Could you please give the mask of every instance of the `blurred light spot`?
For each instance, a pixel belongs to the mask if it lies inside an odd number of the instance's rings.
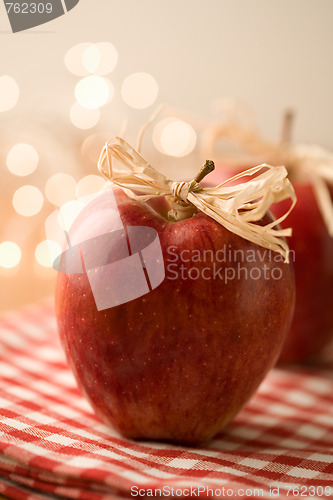
[[[168,118],[158,123],[155,128],[153,134],[153,141],[156,148],[161,152],[170,156],[181,157],[186,155],[193,151],[196,143],[196,134],[191,125],[181,120],[174,118]]]
[[[83,208],[84,208],[85,204],[80,202],[81,201],[73,200],[63,205],[60,209],[58,216],[58,220],[60,225],[65,231],[69,231],[70,228],[77,217]]]
[[[55,260],[62,252],[61,246],[56,241],[48,240],[44,240],[38,244],[35,250],[35,257],[37,261],[41,266],[46,267],[52,267]]]
[[[115,48],[111,43],[107,42],[102,42],[91,46],[84,51],[83,58],[83,62],[87,70],[92,73],[99,75],[105,75],[113,71],[117,64],[118,60],[118,54]]]
[[[83,107],[77,102],[73,104],[70,113],[70,118],[72,122],[77,128],[84,129],[89,129],[95,126],[99,122],[100,116],[100,109],[88,109]]]
[[[16,82],[12,77],[6,75],[0,76],[0,112],[4,112],[7,111],[15,106],[18,100],[20,91],[18,86]]]
[[[80,80],[77,84],[75,88],[75,96],[79,104],[83,107],[89,109],[95,109],[100,107],[106,104],[113,97],[114,89],[111,83],[106,79],[100,76],[90,75]]]
[[[101,60],[101,56],[99,51],[96,45],[94,43],[84,50],[82,57],[82,60],[85,67],[89,73],[95,73],[99,65]]]
[[[16,243],[9,241],[5,241],[0,244],[0,266],[7,269],[12,268],[18,265],[21,259],[22,253],[20,247]]]
[[[87,175],[80,180],[77,185],[76,192],[77,199],[78,198],[92,194],[102,190],[106,183],[105,179],[103,177],[96,175]]]
[[[98,161],[103,147],[107,139],[107,135],[105,136],[101,134],[93,134],[85,139],[82,145],[81,150],[81,154],[85,159],[87,158],[96,165]]]
[[[122,97],[128,106],[137,109],[143,109],[152,105],[155,101],[158,94],[158,86],[156,81],[150,74],[144,73],[135,73],[127,76],[122,85],[121,92]]]
[[[30,174],[36,170],[39,160],[39,156],[37,152],[34,147],[28,144],[20,143],[12,147],[7,156],[6,164],[10,172],[16,175],[21,176],[25,176]]]
[[[74,178],[71,175],[63,173],[58,173],[49,178],[46,184],[45,189],[45,193],[48,200],[56,206],[60,206],[71,200],[75,198],[76,183]]]
[[[113,44],[107,42],[103,42],[94,44],[86,42],[78,44],[69,49],[65,55],[64,61],[67,68],[73,74],[80,76],[86,76],[90,74],[101,75],[105,75],[113,71],[117,64],[118,60],[118,54]]]
[[[101,42],[96,45],[100,54],[100,61],[98,66],[96,69],[95,73],[99,75],[104,75],[109,73],[113,71],[117,64],[118,60],[118,54],[116,48],[111,43],[107,42]]]
[[[71,73],[80,76],[86,76],[88,73],[87,69],[84,64],[83,60],[83,56],[86,50],[89,49],[92,44],[90,43],[81,43],[74,46],[66,52],[64,60],[67,68]]]
[[[17,213],[24,216],[31,216],[35,215],[40,212],[41,208],[42,208],[44,199],[42,194],[38,188],[34,186],[30,185],[24,185],[18,189],[14,194],[13,199],[13,206]]]

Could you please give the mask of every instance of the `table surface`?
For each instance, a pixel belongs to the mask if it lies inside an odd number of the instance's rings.
[[[229,425],[211,441],[204,446],[190,448],[154,442],[134,442],[123,438],[100,422],[78,390],[58,339],[52,302],[45,301],[0,315],[0,493],[14,499],[33,500],[43,498],[74,498],[94,500],[129,497],[134,485],[146,491],[150,488],[201,489],[201,497],[205,488],[229,488],[236,498],[240,491],[261,489],[261,498],[272,498],[271,490],[278,487],[280,500],[305,493],[312,498],[328,498],[321,488],[333,488],[333,376],[332,349],[328,350],[320,366],[284,368],[277,368],[271,371],[254,397]]]

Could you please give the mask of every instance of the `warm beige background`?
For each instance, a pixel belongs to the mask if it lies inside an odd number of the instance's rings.
[[[120,88],[125,76],[140,70],[152,74],[159,84],[158,102],[165,102],[206,118],[214,116],[221,99],[229,95],[241,99],[254,109],[260,127],[269,138],[277,138],[280,132],[282,111],[291,106],[297,113],[293,137],[295,141],[311,141],[333,149],[333,28],[333,2],[329,0],[122,0],[80,0],[78,6],[66,15],[44,26],[12,35],[2,1],[0,5],[0,74],[13,75],[21,89],[20,99],[14,110],[0,114],[0,218],[0,240],[25,234],[24,258],[18,271],[0,273],[0,309],[6,309],[51,293],[55,274],[36,268],[33,254],[34,246],[43,236],[43,218],[51,207],[47,204],[40,215],[29,218],[14,217],[11,200],[18,181],[5,167],[5,156],[14,142],[34,140],[43,150],[38,172],[28,179],[42,190],[49,175],[58,171],[75,173],[82,167],[85,173],[95,173],[95,166],[77,157],[74,147],[94,131],[75,131],[68,120],[69,110],[74,101],[73,91],[77,79],[67,71],[64,65],[64,53],[75,43],[109,41],[114,44],[119,54],[119,63],[110,76],[115,89],[115,98],[103,110],[99,130],[112,134],[119,129],[124,116],[129,119],[129,135],[133,134],[152,111],[153,107],[143,111],[132,110],[121,100]]]
[[[67,15],[41,27],[15,35],[6,34],[10,27],[1,1],[0,8],[0,48],[1,73],[14,75],[25,86],[19,110],[34,113],[34,106],[61,112],[73,99],[68,87],[72,78],[64,72],[63,54],[72,45],[81,41],[112,41],[119,53],[119,63],[113,74],[113,81],[118,90],[124,77],[130,72],[147,71],[154,75],[160,85],[159,99],[205,115],[209,114],[216,99],[229,95],[244,99],[256,110],[260,124],[272,135],[278,132],[280,111],[289,105],[296,109],[298,116],[295,131],[295,139],[314,141],[333,148],[333,52],[333,2],[329,0],[134,0],[80,0],[79,4]],[[121,111],[127,110],[119,104]]]

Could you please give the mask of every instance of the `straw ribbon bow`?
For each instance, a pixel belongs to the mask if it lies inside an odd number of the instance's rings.
[[[265,164],[254,167],[234,176],[215,187],[202,187],[200,182],[206,173],[214,168],[213,162],[206,162],[205,167],[196,178],[189,182],[177,182],[170,180],[151,166],[125,141],[119,137],[115,137],[107,142],[103,147],[98,164],[99,172],[114,185],[119,186],[131,199],[145,201],[157,197],[166,197],[171,203],[169,218],[176,221],[189,217],[199,210],[215,220],[230,231],[246,239],[263,247],[280,253],[288,263],[289,259],[289,249],[284,237],[291,235],[291,229],[282,229],[278,226],[288,215],[296,203],[296,198],[292,185],[288,179],[285,167],[275,167]],[[258,224],[267,212],[272,203],[276,203],[291,198],[291,207],[278,219],[263,225]],[[239,184],[233,184],[237,179],[243,179]]]
[[[317,202],[319,208],[327,228],[328,233],[333,237],[333,202],[331,193],[333,186],[333,154],[325,149],[319,146],[308,144],[291,147],[287,147],[279,156],[285,160],[291,175],[308,180],[312,185]]]
[[[275,143],[265,139],[261,134],[255,123],[252,110],[240,101],[230,99],[224,102],[223,110],[226,115],[225,122],[212,125],[206,132],[203,143],[203,151],[207,156],[211,155],[215,148],[218,140],[223,137],[230,138],[240,145],[245,152],[265,159],[274,165],[286,165],[291,179],[312,185],[317,204],[327,228],[329,235],[333,238],[333,201],[332,197],[333,187],[333,153],[318,145],[307,144],[291,145],[290,140],[293,112],[289,110],[285,113],[282,139],[280,143]]]

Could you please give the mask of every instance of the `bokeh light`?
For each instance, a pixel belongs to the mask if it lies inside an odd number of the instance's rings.
[[[83,107],[77,102],[71,107],[70,114],[70,119],[74,126],[81,129],[89,129],[97,125],[100,119],[101,114],[99,109],[88,109]]]
[[[16,190],[13,197],[13,204],[15,211],[19,214],[27,217],[36,215],[42,208],[44,200],[43,196],[41,192],[37,187],[30,185],[25,185]]]
[[[89,109],[95,109],[100,107],[104,105],[112,99],[114,93],[114,89],[111,83],[107,79],[100,76],[91,75],[81,79],[77,84],[75,88],[75,97],[79,104],[83,107]]]
[[[76,181],[71,175],[63,173],[58,173],[49,178],[46,184],[45,189],[45,193],[48,200],[56,206],[60,206],[75,198],[76,185]]]
[[[106,42],[100,42],[102,43],[93,44],[89,47],[85,49],[82,57],[85,68],[91,73],[98,75],[104,75],[108,74],[113,71],[117,64],[118,60],[118,54],[115,48],[112,43]]]
[[[68,232],[74,221],[82,210],[86,204],[77,200],[73,200],[61,206],[58,216],[58,220],[60,225],[64,230]]]
[[[37,152],[33,146],[29,144],[21,143],[12,147],[7,156],[6,163],[8,168],[10,172],[18,176],[25,176],[30,174],[36,170],[39,160],[39,156]]]
[[[105,179],[100,176],[91,174],[84,177],[78,182],[76,190],[76,194],[77,198],[83,197],[91,194],[96,193],[101,190],[102,190],[106,183]]]
[[[81,149],[81,154],[84,159],[88,159],[95,164],[97,169],[97,163],[99,159],[102,149],[107,139],[108,135],[98,134],[92,134],[83,141]]]
[[[158,93],[158,86],[156,80],[149,74],[141,72],[142,73],[134,73],[126,77],[122,85],[121,92],[122,97],[126,104],[131,107],[137,109],[143,109],[152,105],[156,100]]]
[[[17,103],[19,96],[20,91],[18,85],[15,80],[11,77],[7,75],[2,75],[4,76],[0,76],[0,112],[4,112],[9,110],[13,108]]]
[[[153,136],[153,142],[156,148],[161,152],[168,155],[176,157],[182,157],[192,152],[196,143],[196,133],[191,125],[183,121],[176,118],[166,118],[158,123],[154,129]]]
[[[0,244],[0,267],[8,269],[16,267],[20,262],[22,254],[20,247],[15,243],[11,241],[5,241]]]
[[[42,266],[48,268],[52,267],[55,260],[62,252],[61,246],[56,241],[48,240],[44,240],[38,244],[35,250],[35,257],[37,262]]]
[[[67,68],[72,74],[79,76],[86,76],[88,73],[87,69],[84,64],[83,59],[83,55],[88,48],[93,44],[87,42],[85,43],[80,43],[74,46],[67,51],[65,55],[64,61]]]
[[[102,42],[94,44],[92,43],[86,42],[84,43],[80,43],[69,49],[65,55],[64,61],[67,68],[71,73],[82,77],[91,74],[102,76],[108,74],[113,71],[117,64],[118,60],[118,54],[116,49],[112,43],[108,42]]]
[[[96,45],[95,44],[91,44],[90,46],[85,49],[82,55],[82,61],[84,66],[88,72],[89,73],[95,73],[100,63],[101,57],[100,53]]]

